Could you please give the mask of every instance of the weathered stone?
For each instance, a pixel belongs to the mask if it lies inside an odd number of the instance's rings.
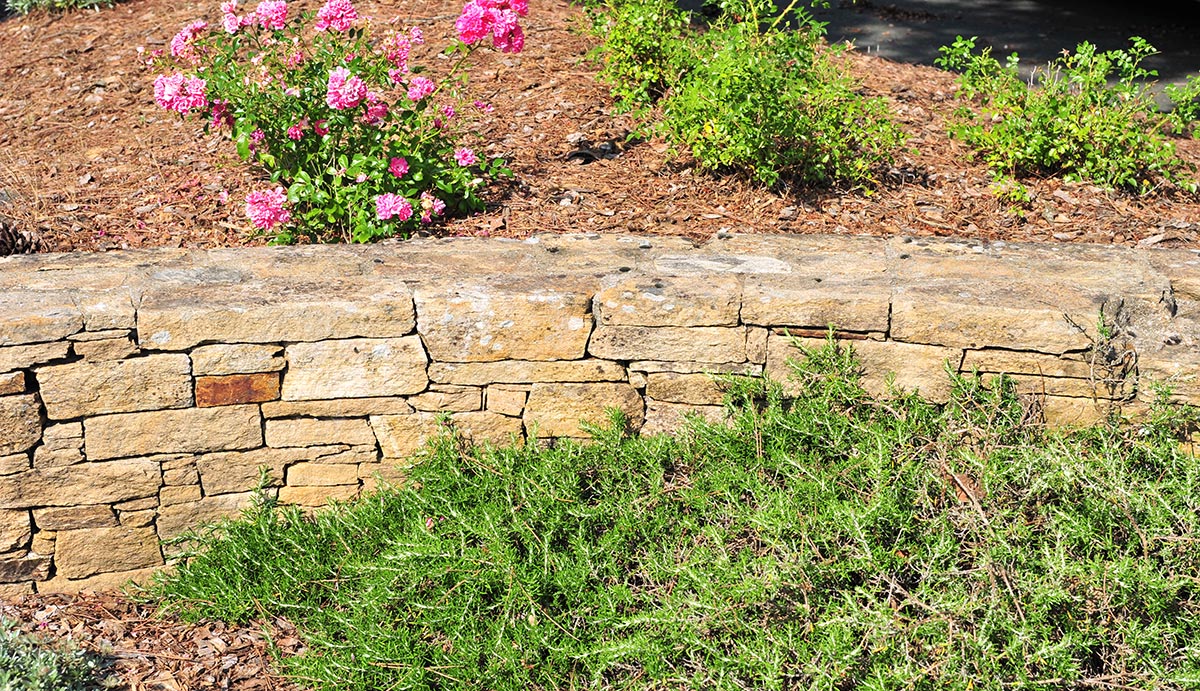
[[[274,401],[261,404],[264,418],[271,419],[290,417],[310,417],[331,418],[364,417],[372,415],[397,414],[407,414],[413,412],[413,407],[402,397],[370,397],[315,401]]]
[[[48,418],[58,420],[114,413],[186,407],[192,405],[192,387],[189,358],[182,354],[163,354],[114,362],[100,363],[83,362],[40,368],[37,375]]]
[[[87,361],[92,362],[100,362],[122,360],[139,352],[139,348],[130,337],[124,336],[119,338],[96,340],[80,341],[73,344],[73,351]]]
[[[266,444],[273,448],[315,446],[335,444],[362,445],[374,445],[375,439],[370,427],[365,419],[322,419],[301,418],[293,419],[267,420],[266,425]]]
[[[358,485],[358,465],[349,464],[297,463],[286,469],[286,486],[315,486]]]
[[[35,394],[0,397],[0,456],[26,451],[37,443],[41,436],[42,428],[41,415]]]
[[[85,461],[81,448],[82,439],[78,447],[70,448],[61,448],[57,449],[46,446],[39,446],[35,448],[34,457],[34,467],[38,468],[67,466],[81,463]]]
[[[476,411],[482,409],[482,389],[477,387],[451,386],[441,386],[408,398],[408,402],[415,410],[430,412],[461,412]]]
[[[279,491],[279,501],[283,504],[305,507],[317,507],[324,506],[333,501],[348,501],[357,497],[360,490],[358,484],[354,485],[324,486],[289,486],[281,487]]]
[[[178,485],[176,486],[165,486],[160,489],[159,496],[159,506],[162,507],[176,504],[199,501],[201,498],[201,489],[199,485]]]
[[[90,418],[85,421],[85,447],[87,457],[92,460],[137,456],[159,453],[199,453],[213,451],[249,449],[263,444],[260,414],[256,405],[247,405],[117,414]]]
[[[0,346],[17,345],[56,341],[83,329],[83,317],[68,291],[40,291],[0,290]]]
[[[548,288],[546,281],[533,281],[528,284],[472,286],[432,286],[415,289],[414,294],[418,316],[417,328],[433,360],[440,362],[482,362],[512,359],[521,360],[575,360],[583,357],[591,328],[590,305],[591,290],[585,285],[563,287],[563,281],[554,282],[555,288]]]
[[[151,284],[138,310],[138,341],[144,347],[165,350],[184,350],[204,342],[245,343],[313,342],[329,339],[399,337],[411,332],[414,325],[413,303],[407,287],[402,282],[372,280],[359,276],[352,280],[340,280],[327,276],[312,276],[309,281],[277,279],[269,283],[241,283],[246,277],[234,276],[232,271],[226,284],[218,280],[206,281],[192,290],[180,283]]]
[[[24,581],[42,581],[48,578],[52,557],[22,552],[9,553],[11,554],[0,555],[0,583],[14,583]]]
[[[743,323],[764,326],[793,326],[825,329],[831,325],[841,330],[860,332],[887,332],[891,294],[883,262],[871,269],[874,275],[864,280],[858,272],[846,278],[824,274],[824,278],[792,275],[746,277],[741,316]],[[861,257],[846,257],[843,261],[850,263],[862,261]]]
[[[196,466],[192,465],[190,466],[163,470],[163,483],[167,486],[180,486],[200,483],[199,476]]]
[[[157,517],[158,511],[153,509],[138,511],[119,511],[118,518],[119,525],[124,527],[137,528],[147,527],[153,525]]]
[[[437,420],[438,416],[430,412],[403,416],[377,416],[371,418],[371,424],[379,441],[384,458],[394,460],[407,458],[421,449],[425,442],[441,433],[442,429]],[[521,420],[481,411],[451,414],[449,424],[466,439],[475,443],[490,443],[501,444],[509,442],[514,436],[521,438],[523,431]]]
[[[155,495],[160,485],[160,475],[158,463],[133,459],[116,463],[103,463],[91,462],[64,467],[38,468],[8,476],[0,485],[0,508],[19,508],[102,504]]]
[[[747,343],[747,359],[752,363],[761,365],[765,364],[767,355],[767,341],[770,330],[763,328],[756,328],[750,327],[746,329]]]
[[[31,581],[16,583],[0,583],[0,600],[13,599],[34,593],[34,586]]]
[[[639,429],[644,419],[643,401],[638,391],[628,384],[616,383],[572,384],[545,384],[539,383],[532,386],[524,411],[524,423],[530,433],[542,437],[587,437],[586,433],[580,425],[584,422],[601,426],[608,422],[608,409],[613,408],[619,409],[625,413],[633,429]]]
[[[71,346],[68,342],[60,341],[57,342],[8,347],[0,347],[0,372],[7,372],[15,370],[28,368],[45,363],[66,358],[69,354]]]
[[[683,374],[694,374],[698,373],[707,374],[715,373],[726,374],[740,374],[750,376],[762,375],[763,365],[745,362],[735,363],[706,363],[655,361],[634,361],[629,364],[629,370],[643,373],[666,372],[671,372]]]
[[[154,574],[165,569],[156,566],[139,569],[99,574],[86,578],[73,580],[60,576],[38,584],[38,593],[47,593],[75,594],[86,591],[101,592],[112,592],[119,591],[130,585],[144,585],[152,579]]]
[[[596,328],[588,347],[588,353],[596,357],[615,360],[674,360],[713,363],[742,362],[747,359],[745,328],[739,327],[671,327],[601,326]]]
[[[488,411],[509,416],[520,416],[524,409],[528,389],[497,385],[488,387],[486,391],[486,406]]]
[[[6,510],[0,510],[0,553],[27,548],[32,535],[32,526],[30,512],[26,510]]]
[[[995,344],[1003,344],[1008,348],[1054,354],[1084,350],[1092,344],[1088,336],[1069,321],[1062,308],[1050,305],[1017,306],[1010,304],[977,304],[970,299],[954,300],[946,299],[941,292],[910,292],[896,296],[893,302],[891,338],[906,343],[971,348],[982,348]],[[1099,305],[1092,314],[1076,314],[1073,318],[1076,323],[1093,323],[1099,311]]]
[[[1111,391],[1105,382],[1074,378],[1040,377],[1033,375],[1005,375],[986,373],[981,373],[980,380],[991,387],[1001,375],[1013,379],[1016,392],[1021,395],[1074,397],[1091,399],[1095,398],[1110,399],[1120,398],[1124,396],[1122,383],[1114,381]]]
[[[54,561],[57,575],[70,579],[84,578],[100,573],[144,568],[163,564],[163,560],[157,537],[153,528],[115,527],[59,531],[56,540]]]
[[[434,362],[429,369],[429,378],[435,382],[478,386],[500,383],[567,382],[622,381],[625,376],[624,368],[615,362],[604,360],[587,359],[567,362],[536,362],[512,360],[482,363],[450,363]]]
[[[354,339],[295,344],[287,347],[286,356],[289,365],[283,383],[282,396],[283,400],[311,400],[386,396],[412,394],[424,391],[428,384],[426,370],[428,359],[418,337],[411,336],[402,338],[376,339]]]
[[[75,300],[83,316],[86,330],[100,332],[111,330],[129,330],[135,327],[135,309],[129,291],[117,287],[116,289],[91,292],[87,291],[76,293]]]
[[[25,373],[20,371],[0,374],[0,396],[14,394],[20,394],[26,392],[26,386]]]
[[[242,493],[207,496],[199,501],[161,507],[156,524],[159,538],[165,540],[175,537],[190,529],[197,529],[206,524],[212,523],[224,518],[234,517],[253,504],[254,492]]]
[[[640,391],[644,391],[647,384],[647,377],[646,373],[637,371],[632,369],[628,371],[627,380],[629,384]]]
[[[27,453],[22,454],[0,455],[0,476],[10,475],[27,470],[31,467],[30,459]]]
[[[646,396],[660,401],[682,403],[697,405],[720,405],[724,398],[724,387],[710,375],[698,374],[652,373],[647,376]]]
[[[239,344],[229,345],[217,344],[198,347],[191,351],[193,372],[197,375],[208,375],[212,376],[269,372],[275,372],[284,369],[286,362],[282,356],[282,348],[274,345]]]
[[[75,530],[89,528],[111,527],[116,525],[116,517],[111,507],[106,505],[82,505],[39,509],[33,511],[34,521],[40,531]]]
[[[156,494],[146,497],[114,503],[113,507],[119,511],[138,511],[152,509],[158,507],[158,498]]]
[[[598,324],[607,326],[620,325],[649,326],[733,326],[738,324],[741,293],[740,281],[733,275],[710,275],[652,276],[618,274],[617,278],[607,280],[612,284],[601,289],[594,297],[593,310]]]
[[[1165,384],[1171,388],[1173,401],[1186,402],[1200,406],[1200,354],[1194,349],[1185,350],[1179,347],[1165,347],[1160,350],[1140,353],[1137,361],[1141,384],[1140,389],[1150,396],[1155,395],[1150,384]]]
[[[118,339],[122,338],[131,339],[134,333],[129,329],[107,329],[109,330],[90,331],[86,331],[73,334],[68,337],[68,340],[76,343]]]
[[[30,547],[30,551],[39,555],[52,555],[54,551],[54,547],[57,533],[54,531],[41,530],[33,534]]]
[[[53,450],[70,449],[78,449],[82,447],[83,439],[83,428],[81,422],[66,422],[47,425],[43,431],[42,438],[43,446]]]
[[[260,478],[260,469],[266,469],[268,486],[277,486],[283,482],[283,469],[288,465],[299,462],[338,463],[374,462],[375,458],[374,447],[347,447],[342,444],[316,447],[300,447],[276,449],[263,448],[250,451],[206,454],[198,457],[196,462],[204,492],[208,496],[246,491],[256,488]]]
[[[277,372],[268,373],[242,374],[197,377],[195,381],[195,398],[197,407],[211,407],[271,401],[279,398],[281,374]]]
[[[646,405],[646,419],[641,431],[641,435],[676,433],[687,424],[686,417],[690,415],[697,415],[706,421],[716,425],[726,421],[724,407],[708,405],[690,405],[647,400]]]

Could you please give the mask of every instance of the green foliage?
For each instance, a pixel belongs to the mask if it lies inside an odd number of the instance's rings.
[[[31,636],[21,633],[17,623],[0,617],[0,691],[83,691],[96,688],[101,662],[80,649],[68,646],[54,646],[43,644]]]
[[[855,84],[819,44],[825,28],[794,4],[782,10],[771,0],[738,0],[721,3],[719,16],[703,31],[693,30],[687,17],[668,0],[596,0],[591,7],[596,31],[605,41],[594,53],[602,65],[600,79],[609,85],[620,109],[647,109],[656,104],[661,107],[661,122],[648,128],[666,138],[677,150],[689,152],[705,170],[745,172],[766,185],[787,182],[868,186],[876,169],[891,160],[891,151],[903,140],[900,131],[889,119],[884,101],[859,95]]]
[[[1068,180],[1089,180],[1105,186],[1146,194],[1168,184],[1193,192],[1197,183],[1186,176],[1193,168],[1177,156],[1174,144],[1161,134],[1166,124],[1155,103],[1146,81],[1157,74],[1140,66],[1143,60],[1156,52],[1145,40],[1134,37],[1128,50],[1099,51],[1086,41],[1035,73],[1036,89],[1027,84],[1018,73],[1019,59],[1014,52],[1002,66],[987,48],[976,54],[974,39],[959,38],[950,46],[942,46],[938,65],[962,72],[959,82],[962,96],[972,101],[974,108],[965,106],[957,110],[951,132],[975,148],[1006,188],[1017,192],[1012,198],[1019,201],[1021,186],[1008,182],[1015,178],[1042,175],[1061,175]]]
[[[105,7],[113,7],[113,0],[5,0],[8,11],[21,15],[25,15],[36,10],[61,11],[67,11]]]
[[[1088,688],[1181,689],[1200,685],[1200,549],[1200,459],[1180,452],[1175,433],[1197,422],[1196,410],[1184,408],[1137,426],[1106,425],[1068,435],[1032,426],[1010,380],[987,387],[977,378],[956,379],[951,403],[939,407],[907,393],[875,401],[862,390],[853,354],[829,344],[796,366],[791,399],[770,381],[729,378],[728,425],[692,421],[674,437],[627,438],[619,416],[588,445],[470,449],[450,435],[437,440],[418,460],[408,485],[310,516],[264,503],[241,520],[197,537],[200,552],[157,586],[168,607],[190,617],[285,616],[299,625],[309,650],[283,662],[291,673],[322,689],[988,689]]]
[[[1195,122],[1200,121],[1200,74],[1190,75],[1184,85],[1168,84],[1163,91],[1172,102],[1173,108],[1168,117],[1170,127],[1175,134],[1182,134],[1191,129],[1195,137],[1200,130],[1194,129]]]

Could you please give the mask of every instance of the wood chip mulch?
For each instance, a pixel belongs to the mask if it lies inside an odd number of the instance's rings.
[[[194,691],[206,688],[239,691],[299,691],[303,689],[276,674],[270,647],[274,645],[283,656],[303,652],[303,646],[291,624],[281,619],[249,626],[235,626],[214,620],[190,624],[169,616],[159,616],[155,607],[135,601],[122,595],[109,593],[84,593],[77,595],[25,595],[0,604],[0,617],[21,622],[22,629],[50,643],[66,639],[101,658],[105,667],[98,681],[108,680],[107,687],[135,691]]]

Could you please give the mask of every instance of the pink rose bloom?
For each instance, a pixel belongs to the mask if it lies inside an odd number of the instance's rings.
[[[237,0],[228,0],[219,6],[223,15],[222,24],[224,31],[229,34],[235,34],[242,26],[242,19],[236,15],[237,7]]]
[[[405,80],[407,73],[407,66],[403,69],[397,68],[389,69],[388,74],[390,80],[397,84],[401,84]]]
[[[453,106],[449,104],[441,106],[439,110],[446,119],[449,120],[455,118],[456,112]]]
[[[306,123],[303,121],[295,124],[288,128],[287,135],[291,140],[299,140],[303,137]]]
[[[357,12],[349,0],[328,0],[318,11],[315,26],[316,31],[324,31],[329,28],[339,32],[344,32],[350,29],[353,24],[358,18]]]
[[[287,8],[287,4],[286,0],[264,0],[258,4],[255,13],[255,17],[262,27],[271,30],[280,30],[286,27]]]
[[[367,88],[364,82],[358,77],[351,74],[347,68],[339,67],[334,69],[329,78],[327,86],[326,102],[329,107],[339,110],[353,108],[363,101],[367,94]]]
[[[423,45],[425,41],[422,30],[417,27],[411,27],[409,35],[411,43],[415,45]]]
[[[507,0],[505,9],[513,10],[518,15],[522,17],[527,16],[528,12],[528,0]]]
[[[284,207],[287,202],[286,194],[281,186],[273,190],[262,190],[249,193],[246,198],[246,213],[255,227],[264,230],[269,230],[278,224],[290,222],[290,212]]]
[[[193,109],[201,110],[207,108],[206,85],[205,80],[195,77],[186,77],[181,73],[176,73],[172,75],[161,75],[156,78],[154,85],[154,96],[156,104],[165,109],[184,114]]]
[[[169,44],[169,51],[172,56],[194,66],[198,61],[199,57],[193,45],[196,39],[208,26],[207,22],[199,20],[188,25],[172,38]]]
[[[422,211],[421,218],[421,222],[426,224],[432,221],[433,216],[440,215],[445,211],[445,202],[438,198],[428,191],[423,191],[420,196],[420,200]]]
[[[326,125],[326,120],[322,119],[314,122],[313,127],[314,132],[319,136],[323,136],[329,133],[329,129]]]
[[[418,76],[413,78],[409,83],[409,87],[407,93],[408,98],[413,102],[417,102],[433,94],[436,90],[436,84],[427,78]]]
[[[398,69],[406,72],[408,69],[408,62],[411,50],[411,44],[409,39],[395,34],[390,34],[385,41],[383,45],[384,52],[386,59],[394,65]]]
[[[399,178],[405,175],[409,170],[409,166],[405,158],[401,157],[393,157],[390,161],[388,170],[395,177]]]
[[[493,25],[492,23],[493,41],[493,46],[505,53],[518,53],[523,50],[524,42],[523,32],[517,21],[517,14],[510,10],[496,10]]]
[[[377,217],[380,220],[388,220],[395,218],[399,221],[405,221],[412,217],[412,207],[409,201],[402,196],[390,193],[378,195],[375,200]]]
[[[463,43],[471,45],[481,40],[490,33],[490,25],[485,15],[486,9],[473,0],[463,7],[460,17],[456,20],[455,25],[459,38]]]
[[[494,111],[494,107],[490,104],[478,99],[473,101],[473,106],[482,112],[490,114]]]
[[[454,154],[455,159],[459,165],[465,167],[474,165],[479,161],[472,149],[463,147],[456,150]]]
[[[226,126],[232,126],[234,122],[234,118],[231,112],[229,111],[227,102],[223,100],[218,99],[211,102],[211,128],[220,128]]]
[[[367,106],[362,120],[369,125],[379,125],[387,115],[389,109],[388,104],[373,92],[368,91],[366,98]]]

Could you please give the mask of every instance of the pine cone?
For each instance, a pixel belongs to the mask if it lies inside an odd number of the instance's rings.
[[[37,252],[40,248],[40,236],[35,232],[18,229],[16,220],[0,215],[0,257],[16,254],[27,254]]]

